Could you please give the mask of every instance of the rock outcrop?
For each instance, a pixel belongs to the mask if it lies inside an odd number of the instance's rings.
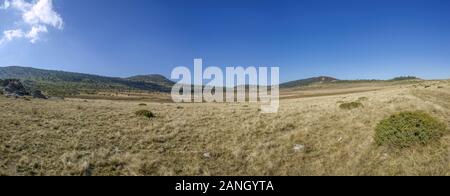
[[[26,96],[30,95],[29,91],[28,93],[27,91],[20,81],[21,80],[13,79],[6,79],[8,80],[3,80],[2,84],[3,88],[2,89],[4,95],[7,96],[19,97]]]
[[[34,98],[43,99],[47,99],[47,98],[42,92],[38,90],[33,90],[31,94],[18,79],[8,79],[4,80],[0,80],[0,93],[6,96],[7,97],[15,97],[15,98],[27,96],[31,96]]]
[[[42,93],[40,90],[34,90],[33,92],[32,90],[31,96],[36,99],[48,99],[48,97],[43,94]]]

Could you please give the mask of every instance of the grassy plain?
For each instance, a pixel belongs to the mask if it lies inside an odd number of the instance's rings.
[[[175,104],[169,102],[170,96],[161,94],[115,95],[102,94],[98,96],[43,100],[8,99],[0,95],[0,175],[232,175],[439,175],[450,175],[450,134],[431,144],[424,146],[420,145],[402,149],[379,146],[374,142],[375,128],[379,121],[397,112],[420,110],[432,115],[450,127],[450,81],[417,81],[413,82],[383,82],[347,84],[319,84],[308,87],[282,90],[280,111],[276,114],[261,114],[257,104],[228,103]],[[340,104],[358,101],[363,106],[350,109],[341,109]],[[151,118],[134,114],[141,109],[151,111],[155,116]]]

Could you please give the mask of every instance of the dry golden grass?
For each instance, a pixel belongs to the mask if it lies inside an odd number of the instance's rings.
[[[424,83],[349,87],[372,89],[368,91],[358,91],[339,89],[339,93],[322,95],[327,89],[321,89],[317,96],[296,96],[295,93],[314,94],[306,89],[291,90],[281,102],[280,112],[276,114],[261,114],[256,104],[222,104],[216,103],[182,104],[147,102],[140,100],[89,100],[77,99],[55,100],[37,100],[7,99],[0,96],[0,175],[450,175],[450,135],[446,135],[438,141],[426,146],[420,146],[403,149],[393,149],[376,145],[373,138],[375,133],[374,129],[379,121],[397,112],[422,110],[438,118],[449,127],[450,123],[450,81],[428,81]],[[365,106],[351,110],[340,110],[339,103],[359,101]],[[135,112],[143,109],[151,111],[157,117],[149,118],[136,116]]]

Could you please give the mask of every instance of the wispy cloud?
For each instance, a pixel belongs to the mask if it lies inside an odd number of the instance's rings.
[[[54,10],[52,0],[36,0],[32,1],[18,0],[5,0],[1,6],[0,4],[0,9],[5,10],[12,10],[17,11],[21,13],[21,21],[18,23],[20,27],[3,31],[3,35],[0,41],[0,45],[15,39],[28,39],[32,43],[36,43],[40,38],[41,34],[48,33],[48,26],[59,30],[63,30],[63,25],[64,23],[62,17]]]
[[[10,6],[10,2],[6,0],[7,1],[3,1],[5,2],[1,5],[0,4],[0,9],[8,9]]]

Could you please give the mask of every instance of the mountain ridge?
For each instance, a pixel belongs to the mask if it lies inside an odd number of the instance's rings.
[[[320,76],[318,77],[314,77],[303,79],[291,81],[280,84],[280,88],[289,88],[301,86],[305,86],[317,83],[327,83],[340,81],[340,80],[333,77],[325,76]]]
[[[171,92],[171,89],[175,82],[159,74],[149,74],[137,75],[123,78],[119,77],[114,77],[91,74],[63,71],[40,69],[31,67],[13,66],[0,67],[0,79],[18,79],[22,80],[24,85],[30,90],[41,90],[53,96],[57,96],[78,95],[82,93],[92,94],[103,91],[127,92],[134,91],[157,92]],[[320,76],[280,83],[280,88],[294,88],[316,84],[335,83],[363,81],[384,81],[382,80],[340,80],[336,78],[328,76]],[[413,76],[404,76],[385,81],[419,80],[421,79]]]
[[[126,79],[133,81],[140,82],[146,82],[159,84],[165,86],[173,86],[175,83],[164,76],[159,74],[148,74],[146,75],[138,75],[125,78]]]
[[[160,83],[145,81],[130,80],[125,78],[102,76],[98,75],[72,72],[40,69],[30,67],[12,66],[0,67],[0,79],[18,79],[22,80],[25,86],[30,89],[38,89],[46,92],[50,95],[74,95],[82,93],[89,93],[87,94],[98,92],[103,90],[122,91],[138,91],[161,92],[170,92],[171,86],[168,79],[164,80],[167,83]],[[156,80],[162,80],[160,74]]]

